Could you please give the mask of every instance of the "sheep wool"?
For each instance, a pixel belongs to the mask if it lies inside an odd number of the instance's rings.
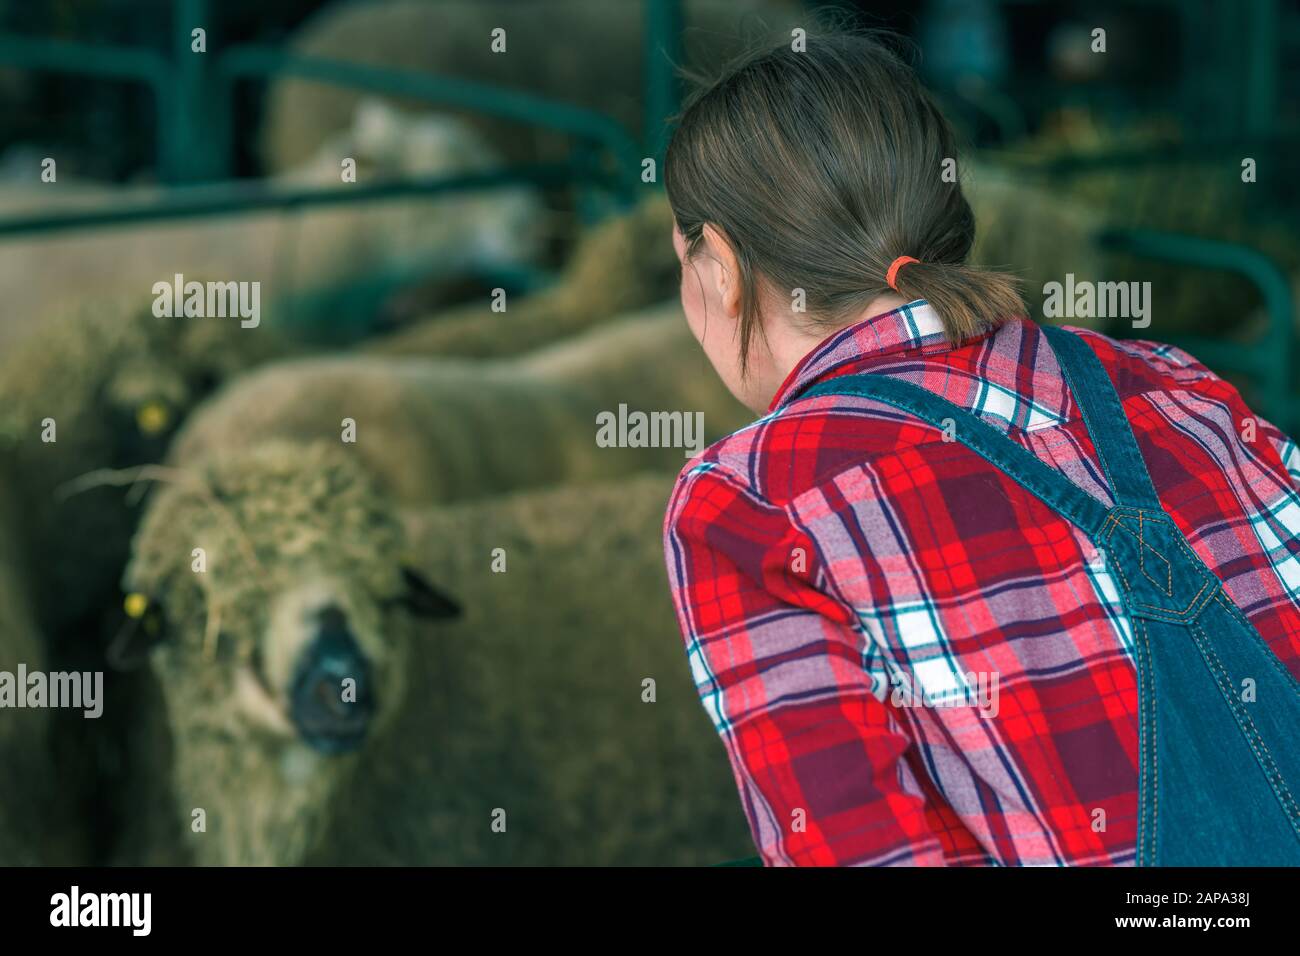
[[[376,354],[477,357],[486,358],[514,355],[575,335],[614,316],[651,306],[677,294],[678,264],[671,242],[672,213],[665,194],[655,191],[626,212],[606,220],[582,234],[557,284],[526,296],[516,303],[506,299],[504,311],[496,311],[491,303],[467,304],[416,320],[398,331],[370,340],[363,349]]]
[[[640,16],[629,16],[623,5],[602,0],[548,0],[544,5],[506,0],[389,0],[383,3],[337,3],[311,18],[289,43],[293,55],[377,65],[511,88],[605,114],[635,136],[641,136],[644,73]],[[793,27],[814,30],[813,18],[798,4],[784,0],[685,0],[683,6],[683,67],[709,69],[764,39],[789,41]],[[262,150],[269,170],[284,171],[305,162],[330,135],[347,126],[360,93],[285,76],[272,83],[268,91]],[[512,163],[563,161],[571,155],[573,138],[563,133],[466,110],[456,114],[475,124],[494,148]],[[402,109],[428,109],[420,100],[397,100]]]
[[[122,490],[102,487],[71,495],[69,483],[99,469],[119,469],[161,460],[168,440],[190,407],[234,372],[283,351],[268,328],[242,329],[238,320],[214,318],[157,318],[139,299],[104,302],[52,317],[24,337],[0,359],[0,445],[15,457],[13,491],[27,519],[30,564],[43,570],[33,583],[41,623],[53,637],[68,626],[85,627],[86,617],[116,599],[116,581],[125,563],[133,520]]]
[[[196,413],[175,442],[171,459],[181,467],[268,438],[335,441],[354,452],[387,491],[405,502],[436,503],[561,482],[600,479],[645,469],[679,469],[692,451],[746,423],[751,418],[717,380],[687,327],[678,305],[670,303],[630,316],[534,354],[491,362],[363,356],[312,358],[268,365],[241,379]],[[598,421],[637,411],[672,432],[655,447],[603,447],[598,442]]]
[[[129,584],[155,596],[165,610],[168,634],[152,661],[167,699],[175,756],[176,812],[194,859],[203,864],[693,864],[719,862],[752,853],[723,752],[692,685],[663,577],[660,526],[672,479],[661,474],[402,513],[339,445],[272,443],[212,458],[195,473],[209,492],[179,483],[162,488],[140,531]],[[275,600],[324,572],[376,662],[382,715],[358,753],[331,757],[312,752],[286,727],[283,683],[264,672],[293,632],[272,609]],[[383,610],[401,589],[399,567],[413,567],[463,608],[454,621],[428,622]],[[213,558],[206,576],[192,573],[184,556],[200,541]],[[248,570],[239,552],[257,555],[259,570]],[[206,824],[201,832],[189,825],[200,808]],[[255,698],[249,686],[269,687],[269,699]]]

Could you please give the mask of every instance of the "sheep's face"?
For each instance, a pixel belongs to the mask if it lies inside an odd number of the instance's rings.
[[[229,377],[282,351],[282,346],[275,334],[264,327],[243,328],[238,321],[217,317],[162,317],[146,313],[131,317],[133,338],[123,341],[118,355],[109,367],[101,392],[113,420],[113,434],[117,436],[117,465],[124,466],[160,460],[177,426],[194,406]]]
[[[133,632],[154,640],[153,662],[175,720],[225,734],[252,735],[330,755],[356,750],[395,711],[403,692],[401,679],[415,630],[415,615],[451,615],[456,609],[403,564],[401,527],[356,461],[341,445],[275,443],[223,458],[195,476],[203,481],[166,486],[152,503],[137,536],[126,584],[135,597]]]
[[[289,177],[322,185],[338,185],[340,161],[345,158],[353,160],[359,177],[369,180],[445,175],[487,170],[500,165],[499,158],[478,132],[463,120],[449,115],[432,113],[412,114],[393,108],[382,99],[364,98],[358,102],[351,125],[325,142],[311,159]]]
[[[115,365],[103,389],[114,440],[114,465],[123,467],[160,460],[165,452],[167,439],[171,436],[178,420],[193,404],[193,392],[175,365],[156,354],[132,354]]]
[[[176,427],[194,405],[234,373],[284,350],[279,340],[265,325],[247,329],[226,318],[158,317],[134,297],[100,303],[52,317],[48,334],[31,336],[5,356],[0,373],[0,438],[28,439],[41,459],[68,448],[63,464],[73,457],[113,468],[124,468],[160,460]],[[58,423],[58,445],[47,445],[35,441],[46,417]],[[53,479],[62,482],[79,476],[61,471]]]
[[[429,113],[410,115],[391,107],[381,99],[365,98],[358,102],[351,131],[352,153],[374,174],[382,176],[426,176],[483,170],[497,166],[496,158],[477,132],[461,119],[443,114]]]

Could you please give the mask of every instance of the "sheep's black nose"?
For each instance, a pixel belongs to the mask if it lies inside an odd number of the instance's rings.
[[[343,613],[331,607],[319,615],[316,635],[300,654],[290,693],[292,719],[305,742],[323,753],[336,754],[356,749],[364,740],[374,709],[374,689],[368,660],[358,646]]]

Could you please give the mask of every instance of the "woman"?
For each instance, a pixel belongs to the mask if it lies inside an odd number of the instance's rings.
[[[910,70],[882,45],[864,36],[835,36],[759,53],[689,101],[665,161],[687,320],[722,380],[761,419],[694,458],[680,478],[666,518],[666,561],[694,679],[728,753],[757,847],[767,864],[1057,865],[1264,864],[1300,862],[1300,761],[1291,741],[1300,719],[1300,451],[1277,428],[1250,412],[1235,389],[1175,347],[1034,325],[1007,276],[965,265],[976,227],[955,175],[953,134]]]

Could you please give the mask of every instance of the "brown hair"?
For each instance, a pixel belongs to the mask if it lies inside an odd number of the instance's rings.
[[[759,318],[759,275],[774,289],[803,289],[807,312],[814,325],[830,330],[848,323],[875,297],[895,291],[908,299],[927,299],[942,320],[947,335],[953,342],[983,331],[1024,310],[1014,277],[965,265],[974,239],[975,220],[955,176],[943,177],[956,159],[956,136],[910,67],[883,43],[864,33],[808,37],[805,53],[784,44],[752,54],[688,98],[667,151],[664,174],[668,198],[691,257],[697,252],[706,223],[722,231],[739,263],[741,299],[740,339],[742,371]],[[920,260],[900,267],[893,291],[886,283],[886,271],[899,255]]]

